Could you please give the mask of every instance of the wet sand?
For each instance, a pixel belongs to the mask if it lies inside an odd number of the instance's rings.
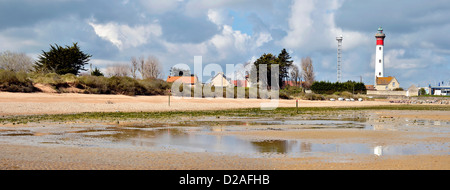
[[[111,170],[127,170],[131,169],[146,170],[206,170],[210,169],[249,170],[270,169],[291,170],[327,170],[346,169],[357,170],[361,169],[378,170],[410,170],[450,170],[450,158],[447,145],[450,141],[450,132],[446,131],[439,131],[442,127],[426,123],[424,132],[421,125],[415,125],[412,129],[404,127],[405,123],[411,124],[423,120],[436,120],[440,122],[450,122],[450,111],[413,111],[377,110],[372,113],[372,120],[367,121],[375,128],[370,130],[326,128],[316,129],[306,129],[313,126],[305,125],[303,130],[295,125],[270,125],[274,130],[257,130],[269,127],[264,125],[253,126],[252,130],[248,130],[246,126],[233,126],[231,130],[200,132],[196,133],[219,137],[224,136],[235,136],[243,139],[270,140],[293,140],[300,139],[309,143],[364,143],[373,146],[383,146],[426,143],[431,144],[444,144],[444,154],[387,155],[363,154],[350,154],[344,159],[337,159],[335,153],[324,153],[319,156],[315,155],[295,157],[282,154],[272,154],[254,157],[240,154],[232,154],[213,152],[193,152],[176,149],[163,149],[151,150],[147,147],[138,146],[130,148],[120,146],[116,147],[101,147],[27,142],[23,142],[20,136],[17,141],[10,141],[4,137],[0,136],[0,170]],[[0,115],[10,115],[56,113],[75,113],[89,111],[153,111],[179,109],[188,111],[192,105],[197,109],[216,109],[258,107],[261,100],[228,100],[224,99],[204,100],[189,99],[185,100],[173,100],[173,104],[179,107],[168,107],[165,101],[167,97],[138,97],[76,94],[30,94],[0,93]],[[65,131],[75,130],[73,126],[62,123],[51,127],[43,127],[44,124],[10,125],[3,126],[3,130],[19,131],[24,130],[34,130],[36,136],[40,135],[44,136],[51,132],[58,133]],[[366,106],[391,104],[384,102],[319,102],[301,101],[300,106]],[[280,100],[280,106],[295,106],[295,100]],[[80,126],[81,129],[96,130],[96,126]],[[112,101],[114,104],[107,104],[106,101]],[[347,155],[340,154],[340,158]]]
[[[218,153],[201,153],[166,151],[161,151],[155,152],[121,149],[87,148],[64,147],[64,148],[41,146],[42,147],[14,145],[2,145],[0,163],[0,169],[5,170],[150,170],[207,170],[211,169],[218,170],[293,170],[334,170],[338,169],[363,170],[430,170],[449,170],[450,159],[448,155],[411,155],[380,157],[373,155],[368,155],[354,156],[347,162],[341,163],[331,162],[322,158],[309,157],[301,158],[278,157],[262,158],[250,158],[246,157],[225,155]]]

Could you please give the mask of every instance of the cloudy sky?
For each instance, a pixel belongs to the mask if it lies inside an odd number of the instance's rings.
[[[394,1],[384,0],[316,0],[150,0],[0,0],[0,51],[24,52],[35,59],[43,50],[48,51],[50,44],[67,45],[78,42],[83,51],[93,55],[91,61],[93,65],[104,69],[113,63],[129,63],[132,56],[147,56],[152,55],[158,58],[163,65],[166,78],[171,66],[181,63],[187,64],[193,68],[194,56],[202,56],[204,65],[211,63],[222,65],[224,70],[226,64],[242,64],[256,59],[264,53],[278,54],[283,48],[287,49],[297,65],[302,57],[311,56],[318,80],[336,81],[336,36],[343,35],[342,79],[359,81],[361,75],[365,84],[373,84],[374,78],[375,34],[379,26],[383,27],[387,36],[385,40],[385,75],[396,76],[402,87],[407,88],[412,84],[423,86],[440,81],[450,82],[450,3],[446,0],[398,0]]]

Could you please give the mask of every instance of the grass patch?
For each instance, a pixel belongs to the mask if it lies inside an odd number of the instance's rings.
[[[0,123],[25,124],[29,122],[38,122],[45,121],[56,122],[79,121],[83,121],[96,120],[113,122],[114,121],[119,121],[137,119],[172,119],[183,118],[208,117],[255,117],[260,118],[265,117],[265,118],[288,117],[304,114],[318,113],[332,111],[341,111],[352,110],[356,111],[361,110],[425,110],[450,111],[450,106],[410,105],[395,105],[391,106],[381,106],[359,107],[301,107],[298,114],[296,108],[278,108],[274,110],[262,110],[258,108],[235,109],[223,110],[188,111],[175,111],[153,112],[93,112],[73,114],[61,114],[51,115],[47,114],[43,115],[13,116],[4,116],[0,119]]]
[[[421,95],[418,97],[437,97],[450,98],[450,95]]]

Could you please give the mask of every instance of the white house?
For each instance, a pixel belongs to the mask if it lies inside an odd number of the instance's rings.
[[[375,89],[379,91],[385,91],[389,90],[391,91],[395,89],[400,87],[400,85],[396,78],[391,76],[387,77],[376,77],[376,82]]]
[[[212,78],[210,83],[208,83],[212,86],[219,87],[225,87],[231,84],[226,78],[226,77],[223,72],[220,72],[218,73]]]

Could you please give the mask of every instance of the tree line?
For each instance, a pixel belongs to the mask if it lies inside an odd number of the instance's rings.
[[[301,59],[301,70],[295,63],[294,65],[290,55],[284,48],[280,53],[276,56],[270,53],[265,53],[261,56],[253,63],[257,76],[260,76],[260,74],[264,74],[267,75],[267,79],[266,83],[269,88],[272,86],[271,81],[271,65],[278,64],[279,68],[279,76],[278,80],[280,89],[286,86],[286,81],[294,81],[294,86],[297,86],[309,89],[315,80],[315,76],[313,64],[312,60],[309,56]],[[267,73],[263,73],[259,73],[259,66],[266,63],[267,67]],[[257,77],[259,83],[259,77]]]
[[[319,94],[333,94],[337,92],[342,92],[346,91],[351,92],[354,94],[366,94],[367,91],[365,85],[361,82],[349,81],[341,83],[342,82],[337,82],[333,83],[328,81],[327,82],[323,81],[317,81],[312,84],[311,89],[314,93]]]

